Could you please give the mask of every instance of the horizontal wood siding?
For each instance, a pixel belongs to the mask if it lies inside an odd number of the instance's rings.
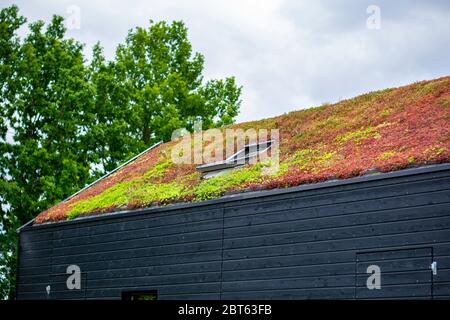
[[[77,222],[25,228],[20,235],[20,250],[18,286],[18,299],[69,299],[120,298],[123,291],[138,290],[158,290],[158,299],[343,299],[366,298],[450,298],[450,169],[446,165],[445,169],[433,170],[413,169],[402,175],[383,174],[378,178],[360,178],[341,184],[318,184],[317,188],[294,189],[290,192],[263,193],[259,196],[233,198],[229,200],[157,211],[149,210],[138,215],[119,214],[103,219],[84,219]],[[364,267],[374,258],[383,271],[383,287],[374,295],[364,287]],[[67,265],[77,264],[82,270],[82,291],[67,290],[65,285]],[[433,260],[438,262],[438,274],[434,276],[425,267]],[[47,295],[45,289],[50,283],[51,295]]]
[[[18,284],[18,298],[47,298],[45,287],[51,285],[50,299],[111,298],[120,298],[122,291],[145,290],[158,290],[158,297],[164,300],[177,297],[218,299],[219,295],[221,270],[223,220],[221,208],[207,207],[201,209],[165,212],[137,217],[124,217],[108,221],[61,225],[55,228],[26,230],[21,232],[21,254]],[[66,290],[66,268],[73,264],[79,266],[82,272],[82,290]]]

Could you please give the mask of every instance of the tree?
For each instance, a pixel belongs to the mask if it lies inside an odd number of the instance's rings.
[[[210,80],[203,84],[203,75],[204,57],[198,53],[193,54],[191,45],[187,37],[187,29],[181,20],[170,23],[150,21],[149,29],[139,28],[130,30],[125,42],[118,47],[114,67],[117,81],[127,93],[127,103],[121,106],[137,117],[131,123],[131,135],[136,136],[140,135],[142,141],[146,146],[160,140],[166,141],[170,139],[173,130],[184,127],[192,131],[195,120],[202,120],[204,129],[232,123],[239,111],[241,87],[236,86],[233,76],[222,80]]]
[[[92,178],[90,173],[91,165],[97,159],[88,141],[91,121],[95,118],[92,113],[93,109],[93,94],[87,75],[81,44],[71,39],[64,39],[65,28],[61,17],[55,15],[44,31],[44,22],[40,21],[30,24],[30,32],[21,44],[15,35],[15,31],[25,22],[25,18],[19,16],[15,6],[2,10],[0,18],[2,42],[10,46],[7,50],[2,50],[1,62],[2,78],[1,87],[3,99],[1,100],[2,120],[2,138],[0,144],[2,155],[0,159],[1,177],[1,186],[0,193],[3,204],[0,223],[4,233],[1,237],[3,259],[0,263],[5,269],[7,284],[2,278],[2,294],[12,295],[14,290],[13,280],[15,257],[16,228],[49,207],[77,190]],[[7,140],[5,132],[7,126],[12,134]]]
[[[20,45],[16,32],[26,21],[25,17],[19,16],[17,7],[13,6],[0,11],[0,156],[1,154],[0,163],[0,298],[10,296],[15,283],[14,268],[16,261],[14,251],[16,240],[15,233],[11,231],[20,223],[15,215],[8,215],[9,206],[7,202],[7,191],[9,174],[8,169],[4,164],[8,159],[6,142],[8,130],[7,111],[4,105],[14,98],[15,84],[15,69],[18,59],[18,52]]]
[[[119,46],[114,60],[106,61],[99,43],[94,47],[91,62],[86,64],[83,54],[83,45],[73,39],[66,39],[63,17],[55,16],[47,26],[42,20],[29,24],[29,32],[23,40],[17,36],[17,31],[27,20],[20,15],[16,5],[0,10],[0,242],[0,297],[14,297],[17,243],[16,229],[42,212],[75,192],[102,174],[159,140],[169,141],[173,130],[183,127],[193,130],[194,120],[202,120],[204,129],[232,123],[239,110],[241,88],[236,85],[234,78],[203,81],[203,55],[192,53],[192,48],[187,38],[187,29],[181,21],[170,24],[163,22],[151,23],[148,29],[138,28],[130,31],[124,44]]]

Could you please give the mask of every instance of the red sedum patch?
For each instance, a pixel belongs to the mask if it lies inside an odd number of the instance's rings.
[[[261,181],[233,187],[230,191],[249,189],[254,190],[282,188],[308,183],[314,183],[331,179],[343,179],[365,174],[372,169],[385,172],[433,163],[450,162],[450,76],[434,80],[421,82],[395,89],[391,89],[370,93],[334,104],[294,112],[273,118],[238,124],[230,128],[263,128],[267,129],[276,128],[280,129],[280,161],[287,169],[284,174],[262,178]],[[64,220],[73,205],[79,202],[93,197],[117,184],[138,179],[154,167],[160,160],[162,153],[168,153],[174,142],[170,142],[157,147],[112,175],[102,180],[68,201],[59,204],[42,213],[36,218],[35,223]],[[177,165],[171,164],[157,181],[150,181],[145,183],[165,183],[178,182],[193,189],[202,182],[193,165]],[[301,164],[291,160],[304,150],[311,150],[311,154],[319,156],[306,157]],[[173,199],[172,202],[183,202],[196,201],[196,194],[186,193],[179,199]],[[143,205],[135,202],[126,205],[130,209],[139,207]],[[122,208],[108,207],[98,211],[105,212]],[[322,153],[330,156],[321,158]]]

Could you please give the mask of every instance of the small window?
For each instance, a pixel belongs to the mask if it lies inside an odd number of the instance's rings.
[[[243,166],[247,163],[252,159],[256,158],[260,154],[267,151],[271,148],[273,141],[269,140],[269,141],[262,142],[254,144],[245,145],[243,149],[240,150],[225,160],[198,166],[196,168],[199,172],[203,173],[203,178],[207,179],[212,177]]]
[[[122,292],[122,300],[131,301],[148,301],[157,300],[157,291],[155,290],[151,290],[149,291],[128,291]]]

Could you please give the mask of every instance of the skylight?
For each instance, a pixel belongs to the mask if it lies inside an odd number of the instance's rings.
[[[204,174],[203,178],[209,178],[229,171],[243,166],[249,163],[253,160],[257,160],[258,155],[269,150],[273,142],[274,141],[271,140],[258,143],[245,145],[244,147],[231,156],[224,160],[202,165],[196,167],[197,170]]]

